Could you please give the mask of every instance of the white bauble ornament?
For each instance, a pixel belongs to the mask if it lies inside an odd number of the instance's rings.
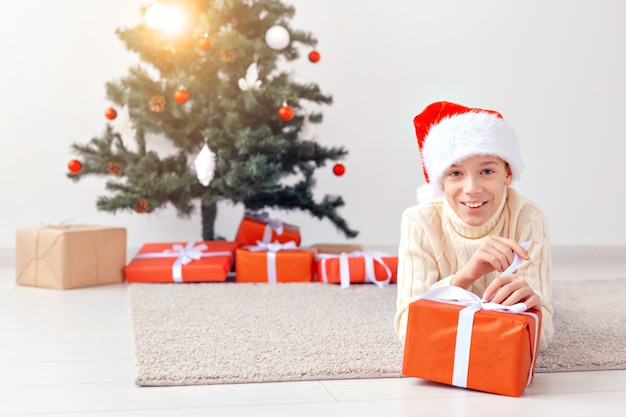
[[[309,115],[305,114],[300,130],[299,130],[297,135],[298,139],[305,141],[312,140],[311,130],[310,123]]]
[[[116,132],[120,135],[122,142],[127,149],[133,149],[133,145],[135,138],[136,130],[132,121],[130,117],[128,106],[125,104],[119,113],[116,119],[114,130]]]
[[[268,29],[265,35],[265,41],[269,47],[275,50],[281,50],[285,48],[289,45],[290,41],[290,35],[287,29],[279,25],[275,25]]]
[[[208,186],[213,179],[216,162],[216,156],[214,152],[205,143],[200,152],[197,156],[194,162],[198,181],[204,186]]]

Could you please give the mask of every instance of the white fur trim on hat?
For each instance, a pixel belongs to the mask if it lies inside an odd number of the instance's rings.
[[[510,165],[513,180],[518,180],[523,169],[523,165],[517,137],[511,126],[503,119],[494,114],[480,111],[471,111],[442,119],[439,123],[431,127],[425,139],[421,153],[424,166],[428,174],[430,182],[435,191],[441,193],[443,189],[442,184],[443,175],[451,166],[460,162],[469,157],[479,155],[491,155],[500,157]]]

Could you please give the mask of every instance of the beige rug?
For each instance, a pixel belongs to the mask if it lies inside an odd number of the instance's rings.
[[[204,284],[132,284],[130,290],[133,323],[136,347],[136,384],[143,386],[183,385],[401,377],[402,349],[393,332],[392,320],[395,309],[395,285],[382,289],[372,285],[354,285],[344,291],[335,285],[313,284],[256,284],[208,283]],[[554,282],[554,296],[556,333],[552,346],[538,358],[537,372],[626,369],[626,332],[622,327],[626,319],[626,310],[619,296],[626,293],[626,280],[609,281]]]

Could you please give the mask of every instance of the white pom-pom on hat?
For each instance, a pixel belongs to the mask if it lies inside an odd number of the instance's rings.
[[[518,180],[523,169],[523,165],[517,137],[513,129],[502,117],[497,111],[471,108],[448,102],[443,101],[433,103],[425,108],[423,112],[414,117],[414,124],[423,166],[424,176],[427,183],[417,190],[417,200],[419,204],[443,195],[442,181],[444,172],[452,165],[460,162],[469,157],[479,155],[491,155],[499,157],[509,164],[512,174],[513,180]]]
[[[420,186],[416,189],[416,202],[421,203],[426,202],[442,196],[442,193],[437,191],[433,185],[429,183],[427,183]]]

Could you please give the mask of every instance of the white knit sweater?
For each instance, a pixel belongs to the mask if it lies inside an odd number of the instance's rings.
[[[485,224],[478,226],[469,226],[461,220],[443,198],[438,199],[406,209],[402,215],[399,248],[397,295],[397,311],[395,317],[395,329],[401,341],[405,340],[408,305],[423,293],[431,288],[449,285],[453,276],[462,266],[466,264],[486,236],[497,235],[520,242],[533,241],[529,251],[530,260],[524,262],[518,269],[518,276],[526,280],[532,289],[541,297],[542,311],[542,325],[540,350],[545,349],[553,336],[551,293],[551,251],[548,226],[546,216],[541,209],[510,187],[506,196],[497,212]],[[484,291],[488,285],[499,273],[495,271],[476,280],[468,290],[482,297]]]

